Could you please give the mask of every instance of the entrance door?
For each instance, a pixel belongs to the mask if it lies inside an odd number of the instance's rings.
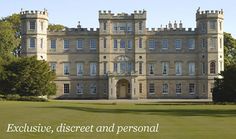
[[[130,98],[130,94],[129,89],[130,91],[129,86],[130,88],[129,81],[128,80],[122,79],[123,80],[119,80],[117,83],[117,98],[120,99],[118,98],[123,99]]]

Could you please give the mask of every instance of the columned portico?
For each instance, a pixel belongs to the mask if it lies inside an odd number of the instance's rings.
[[[135,80],[136,76],[134,75],[123,75],[111,74],[111,72],[108,76],[108,84],[109,88],[108,99],[138,99],[138,94],[136,92],[136,85]]]

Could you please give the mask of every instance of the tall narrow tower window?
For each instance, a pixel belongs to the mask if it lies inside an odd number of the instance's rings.
[[[220,30],[222,30],[222,22],[220,20],[219,25],[220,23],[219,27],[220,25]]]
[[[44,23],[42,22],[40,22],[41,27],[41,31],[43,31]]]
[[[117,43],[118,43],[116,38],[115,40],[114,38],[114,46],[115,50],[117,47]]]
[[[139,38],[139,48],[142,48],[142,38]]]
[[[142,22],[139,22],[139,30],[142,30]]]
[[[215,67],[216,69],[215,62],[214,61],[210,63],[210,72],[211,74],[215,74],[216,72]]]
[[[43,48],[43,38],[41,38],[40,41],[40,47]]]
[[[139,74],[142,74],[142,62],[139,62]]]
[[[106,38],[104,38],[103,42],[103,46],[105,49],[107,44],[105,43],[107,42]]]
[[[36,28],[36,22],[34,21],[30,21],[29,24],[29,29],[31,30],[35,30]]]
[[[132,49],[132,40],[130,40],[132,39],[128,40],[128,49]]]
[[[120,48],[125,48],[125,44],[126,46],[125,41],[126,40],[121,39],[123,40],[120,40]]]
[[[104,71],[103,69],[105,75],[107,72],[107,63],[103,63],[103,65]]]
[[[214,21],[210,21],[210,29],[216,29],[216,22]]]
[[[35,47],[36,43],[36,38],[32,37],[30,39],[30,43],[29,47],[31,48],[35,48],[36,46]]]
[[[103,25],[104,30],[106,30],[106,26],[107,26],[106,22],[104,22]]]

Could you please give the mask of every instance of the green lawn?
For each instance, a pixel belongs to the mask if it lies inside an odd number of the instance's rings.
[[[27,102],[5,101],[0,101],[0,139],[88,139],[142,139],[218,139],[232,139],[236,137],[236,105],[159,105],[155,103],[143,104],[133,104],[121,103],[115,104],[92,103],[66,102]],[[139,133],[121,133],[117,135],[114,133],[99,133],[95,132],[91,133],[46,133],[6,133],[7,125],[11,123],[18,125],[22,125],[27,122],[30,125],[36,125],[40,123],[44,125],[49,125],[53,128],[57,127],[61,123],[65,123],[69,125],[94,125],[95,127],[99,125],[112,125],[112,123],[123,126],[130,125],[154,125],[159,122],[159,133],[149,133],[145,132]]]

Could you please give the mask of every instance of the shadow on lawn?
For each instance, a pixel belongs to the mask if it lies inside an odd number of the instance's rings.
[[[219,109],[215,110],[203,109],[130,109],[125,109],[108,108],[110,109],[105,108],[101,108],[85,107],[67,106],[53,106],[49,107],[39,107],[42,108],[48,108],[53,109],[51,108],[58,109],[63,109],[79,111],[95,113],[122,114],[130,114],[149,115],[157,115],[176,116],[199,116],[224,117],[235,117],[236,115],[236,110],[231,110]]]

